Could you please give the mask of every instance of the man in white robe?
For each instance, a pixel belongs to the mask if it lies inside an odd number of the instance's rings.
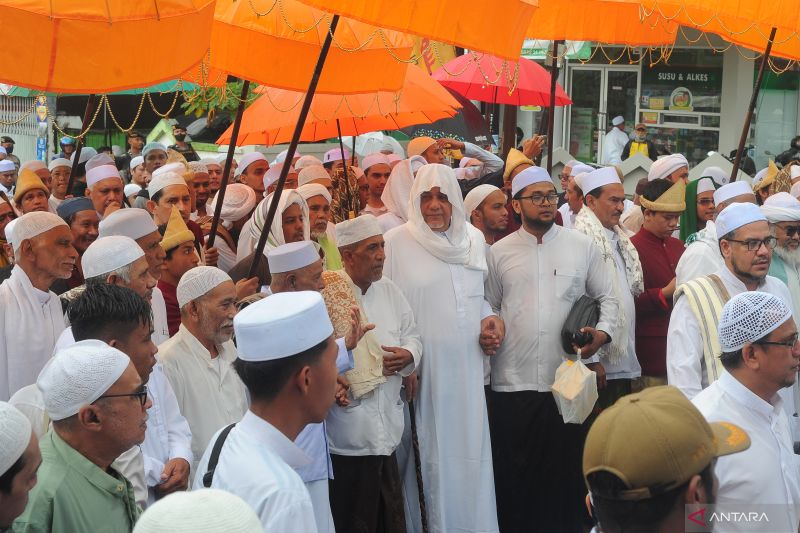
[[[57,215],[47,212],[30,212],[16,220],[9,239],[13,244],[16,261],[10,278],[0,285],[0,307],[2,311],[0,318],[0,401],[6,401],[20,388],[34,383],[39,373],[51,356],[57,338],[66,327],[59,299],[49,288],[56,279],[69,279],[79,254],[72,245],[72,234],[67,224]]]
[[[270,232],[264,249],[264,253],[283,244],[310,239],[310,228],[308,224],[308,206],[298,192],[294,190],[284,190],[278,200],[278,207],[270,228]],[[242,228],[237,246],[237,261],[242,261],[254,252],[263,229],[271,202],[275,200],[275,193],[271,193],[257,205],[251,217]]]
[[[429,164],[419,170],[411,190],[408,222],[385,234],[386,263],[383,271],[402,291],[411,306],[421,335],[424,355],[419,370],[419,394],[414,404],[428,524],[431,532],[443,533],[455,531],[498,532],[489,431],[483,389],[484,373],[481,347],[493,355],[503,338],[503,324],[484,300],[483,282],[486,275],[485,244],[483,235],[466,221],[460,190],[453,170],[443,165]],[[413,461],[407,461],[405,494],[408,504],[413,504],[417,494]],[[411,513],[406,522],[412,530],[419,531],[420,515]]]
[[[239,236],[243,227],[247,222],[257,203],[256,193],[251,188],[243,184],[233,183],[227,186],[220,215],[220,224],[218,228],[218,234],[214,243],[219,252],[219,259],[216,266],[227,273],[236,265]],[[211,214],[215,213],[219,196],[215,194],[208,204],[207,211]]]
[[[505,192],[492,184],[482,184],[472,189],[464,198],[465,213],[469,222],[483,233],[487,248],[505,235],[508,224],[509,214],[506,207],[507,201]]]
[[[408,198],[417,171],[428,162],[422,156],[416,155],[400,161],[394,166],[381,196],[381,200],[389,211],[378,217],[378,221],[385,232],[408,221]]]
[[[590,521],[582,502],[585,491],[581,470],[582,446],[589,424],[565,424],[551,392],[557,368],[568,356],[561,342],[561,329],[575,302],[584,294],[600,302],[600,318],[595,328],[583,328],[592,333],[591,344],[581,347],[581,355],[590,370],[598,367],[597,349],[612,339],[618,305],[599,247],[584,234],[555,225],[557,194],[548,173],[539,167],[530,167],[517,174],[512,181],[512,207],[522,223],[521,228],[492,246],[488,257],[489,275],[486,284],[486,295],[492,307],[506,322],[506,336],[497,354],[492,359],[491,430],[500,529],[504,532],[530,531],[533,527],[543,531],[579,531]]]
[[[788,193],[782,192],[771,195],[766,199],[760,208],[770,224],[778,241],[770,265],[769,275],[777,278],[784,282],[789,289],[792,299],[791,304],[793,309],[800,309],[800,202]]]
[[[612,119],[612,127],[605,135],[603,142],[603,151],[602,164],[607,165],[619,165],[621,162],[622,151],[630,139],[627,133],[625,133],[625,121],[623,116],[617,116]]]

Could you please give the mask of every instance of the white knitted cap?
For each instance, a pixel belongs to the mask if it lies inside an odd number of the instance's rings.
[[[227,533],[263,533],[263,528],[258,517],[249,505],[237,495],[218,489],[199,489],[199,490],[175,492],[149,506],[136,523],[132,533],[215,533],[223,531]]]
[[[232,183],[227,185],[221,213],[221,219],[230,222],[236,222],[248,215],[254,208],[257,202],[255,191],[250,187],[244,184],[238,183]],[[216,193],[209,206],[211,213],[215,212],[219,192]]]
[[[713,179],[708,177],[703,177],[698,180],[697,189],[697,195],[702,193],[716,190]]]
[[[12,243],[15,252],[24,240],[33,238],[39,235],[59,226],[68,226],[65,221],[55,214],[48,212],[34,211],[23,215],[15,220],[12,227],[10,222],[6,227],[7,242]]]
[[[331,178],[326,169],[321,165],[313,165],[302,168],[298,175],[298,186],[302,186],[318,179],[326,179],[330,180]]]
[[[105,164],[103,165],[99,165],[87,170],[86,179],[87,188],[91,188],[96,184],[102,180],[115,178],[122,182],[122,179],[116,167],[111,164]]]
[[[22,456],[30,441],[32,432],[31,425],[29,421],[17,408],[10,404],[5,402],[0,402],[0,477]]]
[[[188,164],[189,170],[195,173],[203,173],[208,174],[208,169],[206,165],[200,161],[189,161]]]
[[[98,238],[86,248],[81,260],[84,276],[87,279],[97,276],[108,274],[128,265],[144,256],[144,251],[133,239],[123,236],[111,236]]]
[[[182,185],[188,187],[186,182],[181,175],[174,172],[165,172],[153,177],[148,186],[148,191],[151,199],[159,192],[166,187],[174,185]]]
[[[130,208],[132,209],[120,209],[106,216],[99,224],[99,237],[102,238],[114,235],[121,235],[136,240],[159,230],[153,220],[151,215],[145,209]]]
[[[515,176],[512,181],[512,197],[516,196],[519,191],[532,184],[546,182],[552,184],[552,180],[546,170],[540,167],[535,166],[527,168]]]
[[[70,160],[65,158],[56,158],[49,163],[48,169],[52,172],[55,168],[63,166],[71,168],[72,164]]]
[[[767,222],[766,218],[757,205],[750,203],[734,203],[724,208],[719,214],[715,222],[718,236],[719,239],[733,231],[743,226],[756,222],[762,221]]]
[[[85,163],[90,159],[96,155],[97,155],[97,151],[94,148],[87,146],[82,147],[80,156],[78,160],[78,164]],[[73,152],[70,157],[70,161],[74,161],[75,152]]]
[[[747,343],[751,343],[763,338],[787,321],[792,319],[792,312],[788,304],[779,297],[768,293],[753,291],[738,294],[729,300],[725,305],[722,311],[718,327],[720,343],[723,353],[736,351],[740,349]]]
[[[52,420],[62,420],[78,413],[79,409],[94,402],[101,396],[119,379],[130,363],[129,356],[99,340],[83,340],[57,352],[40,373],[36,383],[43,396],[45,409]]]
[[[269,269],[271,273],[282,273],[289,272],[303,268],[321,260],[319,253],[313,241],[304,240],[285,244],[276,247],[266,253]]]
[[[579,163],[571,167],[570,177],[574,177],[581,173],[585,173],[587,174],[592,172],[596,169],[594,167],[581,163]]]
[[[152,173],[152,179],[170,172],[176,174],[181,175],[185,172],[187,168],[185,164],[175,161],[177,162],[168,163],[156,169]]]
[[[492,184],[482,184],[469,191],[469,192],[464,199],[464,207],[466,219],[469,221],[471,217],[472,211],[478,208],[483,201],[491,194],[496,191],[502,190]]]
[[[227,281],[232,281],[229,275],[220,269],[215,267],[207,266],[197,266],[184,273],[179,282],[177,288],[177,300],[180,308],[182,308],[188,303],[207,294],[218,286]]]
[[[302,155],[296,162],[294,166],[297,171],[301,170],[308,167],[317,165],[322,166],[322,161],[318,158],[312,155]]]
[[[142,190],[141,186],[135,183],[130,183],[124,186],[124,195],[127,197],[138,194]]]
[[[373,215],[365,214],[352,219],[343,221],[336,224],[335,229],[336,242],[338,247],[341,247],[356,243],[371,237],[384,234],[377,220]]]

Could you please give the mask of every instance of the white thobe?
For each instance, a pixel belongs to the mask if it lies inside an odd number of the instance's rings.
[[[219,353],[217,357],[212,359],[208,350],[181,324],[177,333],[171,338],[159,346],[159,355],[163,369],[173,389],[180,411],[187,420],[192,436],[191,448],[195,461],[193,471],[197,474],[196,463],[203,452],[213,434],[222,427],[238,421],[246,411],[248,406],[245,387],[232,367],[232,363],[237,357],[236,348],[231,340],[217,347]]]
[[[388,212],[383,214],[378,217],[378,222],[383,232],[385,233],[392,229],[401,225],[405,223],[405,221],[395,214],[391,212]]]
[[[290,439],[269,423],[248,410],[229,434],[222,448],[210,488],[225,490],[240,497],[252,508],[259,517],[265,532],[316,533],[312,504],[307,489],[295,470],[308,462],[308,458]],[[205,473],[211,452],[219,432],[214,433],[199,463],[198,471]],[[203,475],[196,475],[192,489],[203,489]]]
[[[697,395],[692,401],[709,422],[729,422],[741,427],[749,436],[752,445],[745,451],[717,458],[715,469],[718,485],[716,502],[718,511],[749,511],[748,506],[768,505],[769,531],[797,531],[800,523],[800,469],[797,456],[794,452],[789,420],[782,406],[783,399],[777,394],[768,402],[754,393],[728,372],[723,372],[719,379]],[[754,531],[753,524],[733,521],[725,523],[724,531]]]
[[[490,305],[505,321],[506,335],[498,352],[492,359],[492,389],[499,392],[530,391],[549,392],[554,381],[556,370],[567,355],[561,344],[561,329],[574,303],[585,294],[600,301],[600,319],[596,328],[613,335],[613,324],[618,305],[598,247],[584,234],[554,225],[545,234],[540,245],[535,237],[523,229],[516,231],[493,245],[488,257],[489,275],[486,284],[486,295]],[[597,361],[597,356],[583,361]]]
[[[35,383],[39,373],[50,358],[57,339],[66,326],[59,297],[51,291],[41,291],[33,286],[27,274],[19,265],[14,265],[10,278],[0,285],[0,308],[2,312],[0,319],[0,400],[6,401],[17,391],[27,385]]]
[[[605,134],[603,146],[603,164],[608,165],[618,165],[622,162],[621,157],[623,149],[630,139],[629,140],[628,134],[613,126],[610,131]]]
[[[385,234],[386,256],[384,274],[395,282],[407,299],[413,312],[421,335],[424,355],[419,366],[420,383],[415,408],[429,528],[432,533],[463,531],[498,532],[490,440],[483,386],[483,355],[479,344],[480,320],[492,313],[484,307],[483,271],[441,261],[422,247],[404,225]],[[408,528],[419,531],[419,513],[407,516]],[[406,484],[415,479],[413,460],[405,473]],[[406,495],[415,493],[406,486]]]
[[[359,215],[370,214],[376,217],[378,217],[388,212],[388,208],[384,206],[379,207],[375,207],[368,204],[365,208],[360,211]]]
[[[403,412],[404,404],[400,396],[402,378],[411,374],[420,360],[422,345],[411,308],[400,290],[392,281],[385,277],[370,285],[365,294],[360,295],[362,305],[369,323],[375,324],[374,334],[379,345],[400,347],[409,351],[415,360],[396,375],[387,376],[387,381],[359,399],[352,400],[348,407],[334,405],[328,413],[327,430],[332,453],[345,456],[390,455],[395,451],[403,434],[404,424]]]
[[[719,249],[716,228],[713,221],[708,221],[705,228],[698,233],[697,239],[686,248],[679,261],[676,268],[676,287],[699,277],[707,276],[725,268],[724,260]]]
[[[577,215],[576,213],[573,213],[568,203],[564,203],[558,210],[562,215],[562,219],[563,227],[567,229],[573,229],[574,227],[575,219]]]
[[[215,241],[215,248],[217,248],[219,254],[219,258],[216,266],[225,272],[229,272],[237,262],[237,254],[230,248],[225,240],[221,238],[217,238]]]
[[[237,245],[236,261],[237,263],[243,260],[255,250],[257,244],[257,240],[253,238],[250,227],[251,228],[253,222],[252,215],[241,228]]]

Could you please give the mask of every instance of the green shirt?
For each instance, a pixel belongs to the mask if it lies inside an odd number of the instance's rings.
[[[342,259],[339,251],[334,241],[325,234],[319,237],[318,242],[323,251],[324,255],[323,259],[325,270],[331,271],[343,269]]]
[[[38,471],[38,481],[30,493],[28,504],[24,512],[13,524],[13,531],[31,533],[37,532],[70,533],[84,532],[101,533],[131,532],[135,523],[141,512],[136,503],[132,485],[126,478],[112,469],[104,471],[62,440],[55,431],[51,430],[40,440],[42,463]]]

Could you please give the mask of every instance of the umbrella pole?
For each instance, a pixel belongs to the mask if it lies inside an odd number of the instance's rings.
[[[72,157],[73,164],[71,166],[71,172],[67,183],[66,194],[71,195],[74,181],[83,144],[83,137],[89,124],[96,107],[96,94],[89,94],[82,123],[81,135],[76,139],[76,147]]]
[[[351,166],[356,166],[355,164],[356,150],[356,141],[357,135],[354,135],[353,138],[351,156]],[[339,126],[338,119],[337,121],[337,127]],[[339,129],[340,138],[341,138],[341,134]]]
[[[548,121],[547,136],[547,173],[551,175],[552,169],[553,136],[554,128],[554,120],[555,98],[558,73],[558,65],[557,60],[558,56],[559,46],[562,42],[560,39],[553,41],[553,52],[551,66],[550,100],[547,121]]]
[[[737,176],[743,154],[744,148],[749,132],[752,119],[763,78],[766,65],[768,61],[776,34],[776,29],[774,26],[771,31],[770,36],[761,60],[755,85],[751,99],[745,119],[743,128],[735,158],[730,179],[731,182],[735,181]]]
[[[348,170],[345,155],[339,119],[336,119],[337,132],[343,166],[343,172],[345,180],[349,180]],[[352,162],[352,154],[351,155],[351,164]],[[354,141],[354,147],[355,145],[355,139]]]
[[[428,533],[427,510],[424,495],[422,471],[421,460],[416,420],[415,408],[413,400],[409,400],[408,405],[411,429],[412,447],[412,452],[414,460],[416,477],[418,488],[418,494],[420,509],[422,533]]]
[[[221,215],[226,188],[228,184],[230,171],[233,159],[243,115],[246,100],[249,90],[250,80],[244,80],[242,86],[239,103],[229,143],[227,156],[223,170],[223,174],[217,194],[217,198],[211,226],[206,242],[208,248],[213,247]]]
[[[286,160],[291,161],[294,156],[319,80],[323,67],[331,45],[333,35],[340,19],[338,14],[332,17],[331,23],[321,50],[304,99],[287,153]],[[254,277],[270,231],[271,226],[276,214],[279,199],[284,187],[290,165],[283,165],[273,196],[275,200],[271,202],[259,239],[249,271],[248,278]]]

